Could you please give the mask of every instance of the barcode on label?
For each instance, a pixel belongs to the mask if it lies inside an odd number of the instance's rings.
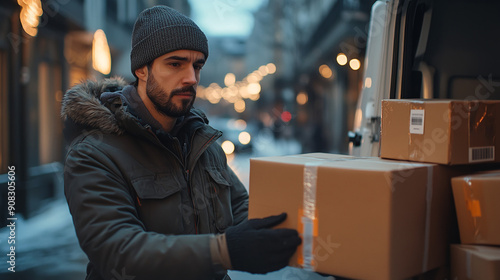
[[[487,147],[479,147],[469,148],[469,162],[475,162],[494,161],[495,159],[495,147],[493,146],[489,146]]]
[[[414,125],[422,125],[423,123],[423,119],[420,117],[413,117],[411,120],[411,124]]]
[[[424,110],[418,109],[420,110],[410,110],[410,133],[413,134],[423,134],[424,132]]]

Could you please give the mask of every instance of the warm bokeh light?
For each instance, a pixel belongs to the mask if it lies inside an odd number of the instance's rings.
[[[234,103],[239,100],[238,93],[237,89],[235,92],[232,88],[230,88],[226,87],[221,90],[221,94],[222,98],[223,98],[230,103]]]
[[[242,130],[246,129],[247,125],[246,121],[242,119],[238,119],[234,121],[233,125],[236,129],[241,130]]]
[[[221,96],[217,90],[212,87],[209,87],[204,90],[205,91],[204,95],[205,97],[210,103],[215,104],[219,103],[221,99]]]
[[[256,101],[260,99],[260,94],[258,93],[256,94],[254,94],[250,95],[249,99],[253,101]]]
[[[196,90],[197,94],[197,98],[199,98],[206,99],[205,93],[206,95],[206,91],[205,87],[204,87],[200,85],[198,85]]]
[[[263,65],[264,66],[260,66],[258,70],[263,77],[269,74],[269,68],[268,70],[267,66]]]
[[[269,63],[265,66],[267,66],[269,74],[273,74],[275,73],[277,69],[274,63]]]
[[[222,149],[224,150],[225,154],[232,154],[234,152],[235,148],[235,146],[231,141],[227,140],[221,144]]]
[[[251,140],[251,136],[248,132],[244,131],[239,134],[238,139],[239,140],[241,144],[245,145],[249,144]]]
[[[299,92],[296,98],[296,102],[300,105],[305,105],[308,101],[308,97],[307,93],[303,92]]]
[[[246,78],[247,82],[250,83],[257,83],[259,80],[259,78],[257,74],[253,73],[249,74]]]
[[[247,85],[246,83],[239,86],[239,93],[242,98],[247,99],[251,96],[250,95],[248,92]]]
[[[230,103],[233,103],[236,111],[241,112],[245,111],[244,101],[246,98],[256,102],[260,97],[260,93],[262,89],[260,83],[264,76],[270,75],[276,73],[276,66],[272,63],[268,63],[267,65],[263,65],[248,75],[240,81],[236,81],[236,76],[232,73],[227,73],[224,78],[224,87],[219,86],[217,83],[212,83],[206,88],[199,86],[198,91],[198,96],[199,98],[208,100],[210,103],[215,104],[219,103],[221,99],[223,99]]]
[[[333,75],[333,73],[330,67],[325,64],[324,64],[319,67],[319,72],[321,75],[323,77],[327,79],[331,78]]]
[[[236,78],[234,74],[232,73],[227,73],[225,76],[224,80],[224,84],[229,87],[229,86],[233,86],[235,84],[236,80]]]
[[[354,127],[357,128],[361,127],[362,121],[363,112],[362,111],[360,108],[357,108],[355,114],[354,123]]]
[[[261,87],[259,83],[250,83],[249,85],[248,83],[247,89],[249,94],[252,95],[259,94],[261,90]]]
[[[343,53],[339,53],[337,56],[336,60],[338,64],[342,66],[346,65],[348,61],[347,56]]]
[[[365,80],[364,86],[366,87],[364,88],[371,88],[372,84],[372,79],[369,77],[368,76]]]
[[[102,29],[98,29],[94,34],[94,37],[92,47],[92,64],[94,69],[100,72],[105,75],[109,74],[111,71],[111,58],[110,51],[106,36]]]
[[[237,100],[234,104],[234,108],[236,112],[241,113],[245,111],[246,107],[245,101],[240,99],[241,100]]]
[[[40,22],[40,17],[43,13],[42,6],[40,0],[18,0],[17,3],[21,6],[20,19],[23,29],[28,35],[32,36],[36,36],[38,31],[37,28]]]
[[[359,70],[361,65],[360,61],[357,59],[351,59],[349,63],[350,66],[352,70]]]
[[[212,83],[208,86],[211,88],[216,89],[221,87],[216,83]]]

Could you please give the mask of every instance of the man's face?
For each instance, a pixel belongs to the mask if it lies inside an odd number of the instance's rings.
[[[150,69],[148,69],[148,75],[146,87],[146,94],[159,112],[167,116],[176,118],[187,114],[191,108],[195,100],[196,94],[196,90],[200,77],[200,71],[205,62],[204,54],[198,51],[186,50],[178,50],[166,54],[155,59]]]

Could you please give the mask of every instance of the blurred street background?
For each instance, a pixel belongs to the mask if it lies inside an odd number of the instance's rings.
[[[63,193],[62,172],[66,145],[62,133],[63,126],[60,116],[61,101],[65,91],[82,80],[121,76],[129,82],[135,81],[130,70],[131,31],[136,17],[143,9],[159,4],[168,5],[191,17],[207,35],[211,52],[202,72],[195,105],[207,113],[211,125],[223,131],[225,135],[219,140],[231,165],[248,188],[249,158],[312,152],[349,153],[348,133],[356,121],[354,117],[359,94],[363,87],[371,87],[371,82],[362,80],[370,9],[374,0],[118,0],[2,0],[0,7],[0,262],[0,279],[56,279],[84,279],[87,260],[79,248]],[[291,268],[263,276],[255,276],[238,272],[231,272],[232,279],[324,279],[318,275]],[[16,273],[8,271],[9,237],[12,233],[8,218],[15,218]],[[9,171],[15,167],[15,210],[10,216],[7,196]]]

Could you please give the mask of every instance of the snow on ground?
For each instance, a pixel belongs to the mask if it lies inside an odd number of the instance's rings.
[[[39,214],[28,219],[17,216],[15,234],[16,260],[15,273],[8,271],[7,255],[10,245],[6,242],[11,230],[7,228],[0,228],[0,279],[5,280],[74,280],[85,279],[87,258],[79,247],[69,210],[64,197],[48,201],[46,207],[40,210]],[[300,145],[292,141],[275,141],[271,138],[264,136],[257,138],[257,145],[252,154],[242,154],[229,159],[229,163],[248,189],[248,182],[250,162],[250,157],[270,156],[300,153]],[[331,279],[322,277],[317,274],[294,268],[289,267],[282,270],[264,275],[257,275],[236,271],[229,271],[232,280],[275,280],[279,279],[308,280]]]

